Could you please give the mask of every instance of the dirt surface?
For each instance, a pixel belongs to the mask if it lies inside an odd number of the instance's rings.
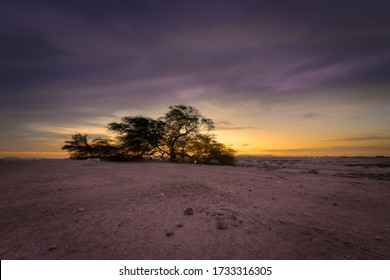
[[[112,162],[100,162],[95,166],[86,165],[86,161],[62,160],[0,160],[0,259],[390,259],[390,160],[386,158],[269,158],[241,157],[237,167],[213,166],[159,162],[120,163]]]

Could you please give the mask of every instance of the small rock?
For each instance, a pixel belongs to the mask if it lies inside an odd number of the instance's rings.
[[[227,224],[226,223],[222,221],[218,221],[217,224],[217,229],[221,229],[219,230],[226,229],[227,228]]]
[[[237,216],[233,214],[233,215],[230,216],[231,220],[236,221],[237,220]]]
[[[51,245],[49,248],[50,252],[51,251],[56,249],[56,246],[55,245]]]
[[[183,224],[179,223],[178,225],[177,223],[177,227],[181,228],[182,226],[183,228]]]
[[[184,215],[192,215],[193,213],[193,209],[192,208],[188,208],[184,211]]]
[[[337,203],[333,203],[333,206],[338,206],[338,204]]]
[[[173,236],[174,234],[175,233],[170,231],[166,233],[166,236],[169,237]]]
[[[381,236],[375,236],[374,239],[377,240],[381,240],[382,239]]]
[[[78,208],[78,212],[84,212],[85,208]]]

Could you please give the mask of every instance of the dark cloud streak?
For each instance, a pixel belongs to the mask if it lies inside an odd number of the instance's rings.
[[[329,142],[338,141],[344,141],[342,142],[349,141],[364,141],[381,140],[390,140],[390,136],[376,135],[363,135],[359,136],[349,137],[342,138],[326,140]]]

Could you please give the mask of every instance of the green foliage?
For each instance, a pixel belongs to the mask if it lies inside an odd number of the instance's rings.
[[[107,127],[109,131],[117,133],[117,141],[103,138],[89,139],[87,134],[83,134],[77,133],[72,136],[72,141],[65,141],[66,145],[61,148],[70,152],[70,157],[75,159],[94,157],[124,161],[137,159],[141,159],[148,156],[165,158],[167,155],[170,161],[176,162],[181,161],[208,164],[231,165],[235,164],[234,150],[221,143],[217,142],[215,136],[211,134],[203,133],[201,131],[209,131],[215,128],[213,121],[201,115],[198,109],[191,106],[183,105],[175,105],[169,107],[169,111],[162,117],[156,120],[148,117],[138,116],[123,117],[119,123],[115,122],[109,123]]]

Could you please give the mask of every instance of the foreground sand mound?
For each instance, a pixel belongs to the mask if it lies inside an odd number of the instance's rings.
[[[102,161],[95,165],[85,165],[85,161],[60,160],[18,161],[0,160],[0,236],[1,240],[0,259],[390,259],[390,194],[389,159],[293,158],[241,158],[238,167],[212,166],[158,162],[120,163]]]

